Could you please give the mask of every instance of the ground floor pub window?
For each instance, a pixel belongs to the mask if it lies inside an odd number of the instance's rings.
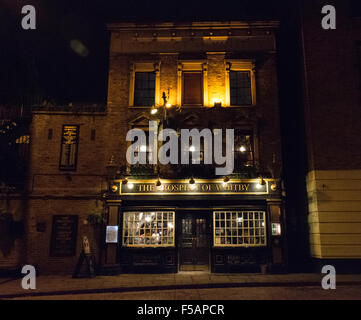
[[[261,211],[216,211],[213,213],[214,223],[214,246],[266,246],[266,227],[265,212]]]
[[[155,212],[123,212],[123,246],[137,246],[141,247],[148,246],[174,246],[174,212],[153,211]]]

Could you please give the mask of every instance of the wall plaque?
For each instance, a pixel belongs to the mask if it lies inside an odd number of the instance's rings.
[[[77,229],[78,225],[78,215],[54,215],[53,218],[52,230],[50,250],[50,256],[61,257],[74,256],[76,252]]]

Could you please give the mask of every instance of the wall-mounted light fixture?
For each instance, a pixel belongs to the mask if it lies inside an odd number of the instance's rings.
[[[265,186],[265,182],[263,178],[261,176],[258,180],[258,182],[256,186],[257,189],[261,189],[264,184]]]
[[[128,183],[128,180],[129,179],[125,178],[122,180],[122,184],[125,185]]]
[[[159,177],[158,176],[158,180],[157,180],[155,185],[158,187],[160,187],[162,184]]]

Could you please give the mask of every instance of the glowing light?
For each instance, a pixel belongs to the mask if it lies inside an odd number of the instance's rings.
[[[129,189],[133,189],[134,188],[134,184],[132,183],[128,183],[127,185]]]
[[[193,146],[190,146],[189,151],[191,152],[195,152],[196,150],[197,149]]]
[[[196,188],[196,184],[191,184],[190,187],[191,190],[195,190]]]
[[[147,146],[146,145],[142,145],[140,148],[141,153],[142,152],[146,152],[147,150]]]
[[[216,106],[222,106],[222,100],[218,98],[215,98],[211,101],[213,101],[213,105]]]
[[[89,55],[89,51],[87,47],[79,40],[78,39],[74,39],[70,41],[70,46],[72,50],[80,56],[82,57],[86,57]]]
[[[145,219],[146,222],[150,222],[151,221],[151,217],[150,216],[146,216]]]
[[[168,228],[172,229],[173,227],[173,223],[172,222],[168,222]]]
[[[156,114],[158,111],[158,109],[156,108],[152,108],[151,110],[151,114]]]
[[[240,152],[245,152],[246,150],[245,146],[241,146],[239,149]]]
[[[172,104],[171,103],[167,103],[166,106],[166,108],[168,108],[172,107]]]
[[[242,223],[243,219],[243,217],[238,217],[237,220],[239,223]]]
[[[257,189],[261,189],[262,187],[262,185],[258,183],[257,183],[256,187]]]

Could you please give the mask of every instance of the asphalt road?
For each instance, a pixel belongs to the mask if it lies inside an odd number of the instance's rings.
[[[333,290],[325,290],[320,287],[314,287],[308,286],[306,287],[251,287],[202,289],[192,289],[147,291],[108,293],[86,294],[48,296],[17,298],[23,300],[361,300],[361,286],[340,286]]]

